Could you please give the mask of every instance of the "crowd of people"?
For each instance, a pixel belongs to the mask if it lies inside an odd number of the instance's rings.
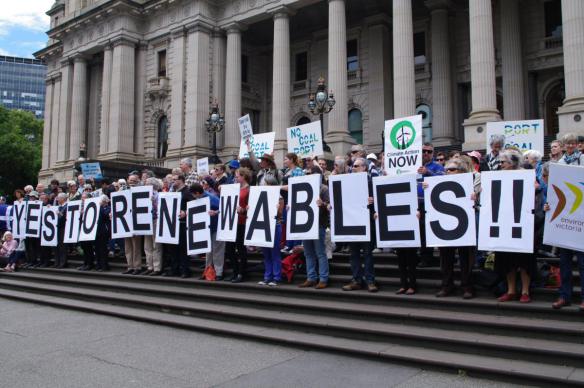
[[[185,278],[192,277],[191,261],[186,248],[186,208],[189,201],[207,196],[210,201],[211,251],[205,255],[205,270],[201,279],[239,283],[247,280],[249,250],[263,253],[264,275],[259,285],[278,286],[284,279],[282,261],[288,255],[303,255],[307,279],[298,287],[322,289],[329,287],[329,264],[333,251],[348,253],[352,277],[350,282],[342,286],[343,291],[365,290],[378,292],[373,254],[380,251],[374,241],[333,244],[330,238],[330,210],[328,180],[331,175],[366,172],[369,180],[369,219],[373,237],[376,216],[373,204],[372,177],[385,175],[383,153],[368,153],[362,145],[354,145],[346,155],[335,156],[332,166],[324,159],[312,158],[300,160],[296,154],[288,153],[283,160],[284,168],[279,168],[271,154],[255,156],[248,143],[249,157],[214,166],[208,174],[198,174],[189,158],[182,159],[179,166],[163,177],[156,177],[151,170],[133,171],[125,178],[114,180],[104,178],[98,181],[86,179],[81,175],[65,184],[53,179],[47,188],[42,183],[14,191],[14,203],[38,200],[44,205],[58,208],[58,245],[54,248],[41,246],[39,238],[15,239],[11,232],[11,208],[4,197],[0,197],[0,233],[2,237],[0,259],[6,262],[4,272],[42,267],[66,268],[69,256],[78,255],[84,259],[79,271],[110,271],[109,261],[117,252],[126,258],[127,267],[122,274],[142,276],[179,276]],[[530,287],[537,254],[556,254],[559,250],[561,282],[558,299],[552,304],[555,310],[571,304],[572,295],[572,275],[573,257],[577,258],[582,293],[584,290],[584,252],[542,246],[544,213],[549,210],[546,197],[550,163],[584,166],[584,137],[567,133],[562,139],[553,141],[547,163],[539,150],[530,150],[523,153],[513,148],[505,148],[504,136],[493,136],[490,141],[490,151],[484,156],[478,151],[466,152],[456,151],[435,153],[432,143],[425,143],[422,148],[422,165],[418,170],[418,214],[422,241],[421,248],[396,248],[400,281],[396,294],[413,295],[419,290],[416,279],[418,266],[434,265],[434,249],[426,247],[424,228],[424,177],[448,174],[472,173],[474,182],[473,196],[478,222],[481,188],[481,171],[534,169],[536,174],[534,254],[495,252],[495,270],[506,282],[505,292],[497,299],[501,302],[517,300],[522,303],[530,303]],[[179,245],[161,244],[152,236],[134,236],[123,239],[112,239],[110,227],[110,193],[143,185],[152,187],[152,218],[156,229],[158,192],[181,192],[181,200]],[[320,174],[322,183],[317,203],[319,210],[319,240],[292,241],[286,238],[288,178],[309,174]],[[274,246],[259,250],[243,245],[250,189],[254,185],[281,186]],[[454,293],[454,267],[458,253],[461,275],[461,288],[465,299],[474,298],[472,269],[483,265],[488,253],[467,246],[439,248],[441,275],[441,287],[435,297],[446,297]],[[101,212],[95,241],[67,244],[63,241],[68,201],[100,198]],[[217,241],[219,199],[222,185],[240,183],[236,242]],[[225,260],[229,261],[232,276],[224,280]],[[579,308],[584,312],[584,294]],[[521,282],[517,286],[517,273]]]

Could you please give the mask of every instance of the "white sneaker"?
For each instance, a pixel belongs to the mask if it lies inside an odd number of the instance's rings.
[[[256,284],[264,286],[269,284],[271,284],[263,280],[261,281],[260,281]]]
[[[275,281],[272,281],[268,283],[268,286],[273,287],[278,286],[279,284],[279,283]]]

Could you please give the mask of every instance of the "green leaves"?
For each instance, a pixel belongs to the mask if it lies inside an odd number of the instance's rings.
[[[15,189],[22,188],[27,184],[36,184],[41,164],[43,121],[35,118],[32,113],[18,110],[8,110],[0,105],[0,193],[11,195]]]

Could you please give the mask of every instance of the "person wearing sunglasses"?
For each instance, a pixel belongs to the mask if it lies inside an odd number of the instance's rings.
[[[436,154],[436,158],[435,160],[436,162],[444,167],[446,162],[446,156],[443,152],[439,152]]]

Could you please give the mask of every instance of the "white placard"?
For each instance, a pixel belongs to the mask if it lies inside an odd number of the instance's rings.
[[[216,239],[220,241],[236,242],[238,218],[237,208],[239,205],[240,183],[224,185],[221,186],[220,204],[218,218],[218,227]]]
[[[291,127],[286,129],[288,148],[288,152],[295,153],[300,159],[305,158],[324,155],[323,148],[323,144],[321,134],[321,122],[318,121],[298,126]]]
[[[425,215],[426,247],[447,247],[476,246],[476,230],[474,204],[471,196],[474,191],[473,180],[473,174],[469,173],[429,177],[424,180],[428,186],[424,191]]]
[[[181,192],[161,192],[158,196],[158,200],[157,204],[158,214],[156,235],[155,239],[156,243],[161,243],[177,245],[179,244],[179,219],[182,194]]]
[[[111,229],[112,239],[125,238],[133,236],[132,222],[131,201],[131,190],[123,190],[121,191],[111,193],[111,207],[112,211],[111,224]]]
[[[20,239],[25,238],[26,224],[26,202],[24,201],[22,202],[15,202],[12,208],[12,231],[14,238]]]
[[[239,127],[240,132],[242,140],[245,142],[245,140],[253,136],[253,131],[251,122],[249,114],[246,114],[246,115],[238,119]]]
[[[481,202],[479,226],[479,250],[532,253],[534,242],[534,217],[533,213],[535,197],[535,170],[509,170],[505,171],[488,171],[481,173]]]
[[[96,237],[100,215],[101,214],[100,209],[101,198],[91,198],[84,201],[84,209],[80,228],[80,232],[78,241],[94,241]]]
[[[504,148],[512,147],[516,147],[522,152],[533,149],[544,153],[544,120],[523,120],[521,121],[508,121],[488,122],[486,134],[486,149],[488,153],[491,149],[490,144],[490,140],[493,135],[505,135],[505,144]]]
[[[41,225],[42,205],[42,201],[28,201],[26,211],[26,223],[25,236],[31,238],[38,238],[40,235]]]
[[[246,245],[272,248],[274,243],[277,209],[279,203],[280,191],[280,186],[250,186],[249,205],[247,215],[244,244]]]
[[[422,165],[422,115],[418,115],[385,121],[384,136],[384,151],[385,169],[388,176],[394,176],[411,173],[417,173],[418,168]]]
[[[206,157],[205,158],[197,159],[197,172],[199,176],[203,176],[208,175],[209,171],[209,159],[210,158]]]
[[[378,248],[396,248],[421,247],[419,220],[417,216],[418,203],[417,196],[417,184],[416,175],[412,174],[406,174],[398,176],[381,176],[373,178],[373,189],[375,210],[377,214],[376,223],[376,236]]]
[[[580,166],[562,165],[554,163],[549,166],[549,177],[547,195],[547,199],[550,209],[546,214],[543,243],[554,246],[575,250],[580,252],[584,251],[584,167]]]
[[[319,208],[316,201],[319,199],[321,183],[321,174],[314,174],[304,176],[292,177],[288,180],[288,201],[289,209],[287,213],[286,234],[288,240],[314,240],[319,239]]]
[[[42,216],[41,241],[41,246],[56,247],[58,244],[58,219],[59,213],[57,207],[50,207],[44,206]]]
[[[265,154],[272,154],[274,150],[275,132],[270,132],[266,133],[255,134],[250,137],[250,144],[255,156],[259,159]],[[242,140],[240,146],[239,159],[250,157],[244,140]]]
[[[64,239],[63,238],[64,243],[77,243],[79,235],[80,230],[81,216],[81,210],[82,200],[76,200],[74,201],[68,201],[66,209],[66,221]]]
[[[329,176],[329,192],[331,209],[330,213],[331,217],[331,238],[333,242],[361,242],[370,241],[370,213],[368,207],[368,199],[369,195],[367,173],[363,172]]]
[[[210,199],[207,197],[206,197],[187,202],[187,251],[188,255],[193,255],[211,252],[210,217],[208,213],[210,206]]]
[[[131,213],[133,233],[134,236],[146,235],[150,236],[153,235],[152,194],[153,186],[140,186],[131,188]]]

